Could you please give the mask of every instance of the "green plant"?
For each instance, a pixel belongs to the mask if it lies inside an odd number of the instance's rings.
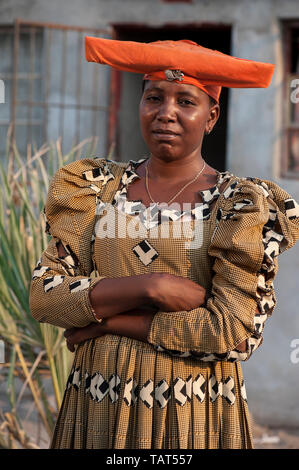
[[[0,194],[2,203],[0,210],[0,336],[6,343],[6,364],[0,364],[0,373],[5,379],[9,413],[0,415],[0,447],[15,447],[15,440],[22,446],[36,446],[24,434],[22,421],[18,414],[18,408],[24,396],[25,388],[29,389],[36,409],[50,439],[57,414],[62,401],[65,386],[73,357],[66,347],[62,329],[34,320],[29,309],[29,290],[33,269],[48,243],[49,239],[45,232],[45,223],[43,215],[43,209],[50,179],[57,169],[78,158],[84,146],[89,146],[84,153],[89,155],[94,152],[90,145],[91,139],[86,139],[74,148],[66,155],[62,155],[59,139],[55,144],[44,145],[38,150],[32,152],[30,147],[25,159],[21,157],[15,145],[7,147],[6,156],[0,164]],[[46,392],[43,379],[45,372],[51,377],[55,406]],[[20,391],[16,392],[16,379],[21,379],[23,384]],[[9,434],[9,438],[5,438],[4,431]]]

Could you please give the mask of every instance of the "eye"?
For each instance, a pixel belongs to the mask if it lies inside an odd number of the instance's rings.
[[[191,106],[196,104],[191,100],[187,98],[182,98],[179,100],[179,104],[180,104],[187,106]]]
[[[146,101],[152,101],[154,102],[160,100],[160,97],[156,95],[150,95],[146,97]]]

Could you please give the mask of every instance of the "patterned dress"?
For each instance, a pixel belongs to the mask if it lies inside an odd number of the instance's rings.
[[[100,158],[79,160],[60,169],[52,180],[45,207],[47,231],[53,237],[34,269],[30,292],[31,311],[35,319],[65,328],[85,326],[95,321],[89,302],[88,292],[101,278],[115,278],[153,272],[165,272],[189,278],[207,289],[206,304],[189,311],[169,312],[158,311],[152,322],[147,343],[119,335],[109,334],[83,342],[77,347],[50,448],[142,449],[253,448],[252,435],[245,387],[240,361],[246,361],[261,344],[265,321],[271,315],[276,303],[273,281],[278,269],[277,256],[294,245],[299,237],[299,207],[296,201],[276,183],[251,177],[240,178],[227,171],[218,174],[217,185],[201,192],[202,202],[193,209],[159,208],[155,204],[146,209],[140,201],[127,201],[127,186],[138,177],[135,169],[144,159],[123,164]],[[68,255],[60,258],[56,246],[61,241]],[[236,347],[246,340],[246,352],[240,352]]]

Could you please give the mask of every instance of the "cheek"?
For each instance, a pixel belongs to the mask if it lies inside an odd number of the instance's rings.
[[[152,113],[145,107],[147,106],[140,106],[139,111],[139,119],[141,128],[144,132],[148,132],[147,131],[152,119]]]
[[[142,104],[143,103],[140,103],[139,108],[139,118],[140,122],[142,121],[144,112],[143,108],[144,108]]]
[[[146,128],[146,117],[143,109],[141,107],[139,110],[139,120],[141,129],[143,132]]]
[[[194,110],[194,111],[190,113],[188,117],[189,117],[190,122],[195,123],[199,126],[201,126],[205,124],[206,120],[206,113],[203,112],[198,110]]]
[[[199,130],[203,130],[205,127],[207,119],[207,117],[204,113],[196,111],[194,111],[185,116],[185,124],[188,129],[189,133],[198,133]]]

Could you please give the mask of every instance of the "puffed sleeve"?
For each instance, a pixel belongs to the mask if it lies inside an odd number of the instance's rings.
[[[290,195],[274,182],[255,178],[238,178],[229,185],[219,199],[215,228],[212,235],[208,253],[213,259],[213,275],[211,292],[204,306],[189,311],[171,312],[157,312],[152,322],[148,340],[157,350],[181,357],[191,357],[204,361],[226,361],[247,360],[262,343],[262,335],[266,319],[272,314],[276,301],[273,281],[278,269],[277,256],[295,245],[299,237],[299,205]],[[246,340],[246,352],[240,352],[236,347]]]
[[[71,163],[59,169],[51,180],[44,210],[46,222],[46,231],[52,238],[33,271],[29,297],[31,313],[37,321],[49,323],[63,328],[82,327],[97,321],[92,312],[88,291],[104,277],[99,277],[94,269],[91,248],[97,198],[100,192],[107,183],[115,179],[113,172],[109,170],[108,159],[90,159],[86,158]],[[61,242],[67,255],[62,257],[58,255],[58,246]]]

